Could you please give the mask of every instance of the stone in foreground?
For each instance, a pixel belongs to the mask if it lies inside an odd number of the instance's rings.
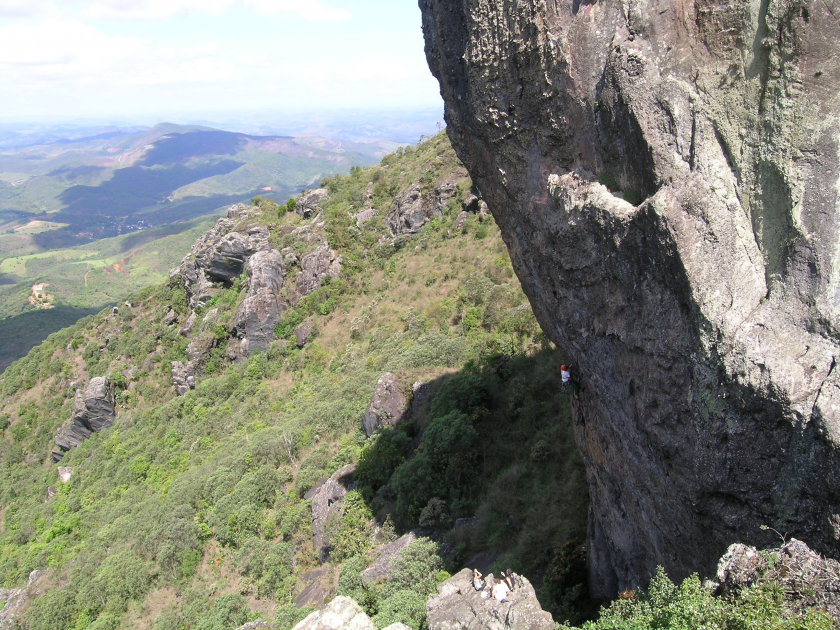
[[[502,603],[492,597],[482,598],[472,585],[472,570],[466,568],[438,586],[437,595],[430,596],[426,603],[427,625],[429,630],[553,630],[554,622],[550,613],[542,610],[532,586],[526,578],[515,575],[513,592],[507,597],[509,601]]]

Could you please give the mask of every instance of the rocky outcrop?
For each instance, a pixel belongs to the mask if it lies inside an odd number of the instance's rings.
[[[840,319],[840,199],[840,114],[837,22],[838,0],[823,2],[579,2],[525,3],[515,0],[420,0],[428,60],[445,100],[448,135],[500,227],[516,271],[545,334],[576,364],[582,389],[574,414],[577,441],[586,462],[591,502],[590,562],[592,595],[599,597],[644,585],[660,563],[674,580],[696,571],[709,575],[730,543],[772,544],[771,535],[757,527],[763,522],[794,535],[825,555],[840,557],[840,375],[836,367]]]
[[[321,188],[306,192],[298,197],[295,204],[295,212],[304,219],[308,219],[321,212],[320,204],[329,197],[329,192],[325,189]]]
[[[465,173],[458,171],[451,174],[429,193],[424,194],[420,183],[414,183],[395,198],[386,215],[386,222],[391,234],[395,236],[416,234],[430,218],[443,216],[447,204],[456,194],[458,180],[464,177]]]
[[[492,597],[482,598],[481,593],[476,591],[472,584],[472,570],[466,568],[438,586],[437,594],[430,596],[426,603],[427,627],[431,630],[470,630],[480,628],[487,628],[495,630],[553,630],[554,622],[550,613],[542,610],[532,586],[528,580],[522,576],[514,575],[514,587],[506,602],[500,602]],[[492,583],[492,574],[486,578]]]
[[[301,270],[294,282],[300,295],[304,296],[308,295],[320,287],[324,279],[328,277],[334,279],[339,276],[341,269],[341,259],[335,250],[330,249],[326,242],[322,242],[319,246],[301,258]]]
[[[274,330],[285,307],[280,295],[284,279],[283,257],[277,250],[259,251],[249,258],[246,265],[249,287],[245,298],[238,308],[234,321],[233,335],[241,340],[245,356],[249,355],[255,350],[265,351],[268,343],[274,339]]]
[[[311,509],[312,515],[313,548],[321,563],[328,561],[331,549],[324,539],[325,526],[331,516],[341,510],[343,499],[347,492],[356,488],[356,484],[354,480],[355,465],[347,465],[332,475],[320,488],[312,499]]]
[[[59,478],[62,483],[68,483],[72,475],[72,467],[58,467],[57,470]]]
[[[386,373],[377,381],[371,400],[362,417],[362,427],[365,433],[369,438],[379,428],[383,426],[394,427],[402,418],[406,410],[406,399],[393,373]]]
[[[35,570],[30,573],[28,579],[26,588],[16,589],[0,589],[0,602],[2,606],[0,610],[0,630],[11,630],[20,628],[23,614],[33,599],[41,594],[41,587],[49,572],[42,570]]]
[[[269,249],[268,240],[269,233],[268,228],[254,223],[253,217],[262,212],[256,207],[239,204],[228,209],[227,216],[219,220],[216,225],[198,239],[189,255],[185,257],[180,266],[170,272],[170,276],[180,276],[186,290],[190,306],[194,308],[210,299],[214,294],[214,283],[229,284],[242,275],[247,261],[253,254]]]
[[[840,620],[840,562],[824,558],[814,552],[804,543],[793,538],[780,547],[759,552],[756,548],[740,544],[733,544],[720,560],[717,572],[718,594],[727,594],[760,582],[775,582],[780,586],[786,608],[799,615],[809,609],[826,612],[833,620]]]
[[[109,379],[102,377],[92,378],[85,390],[77,389],[72,416],[69,424],[59,430],[54,439],[55,444],[59,447],[60,451],[53,451],[52,456],[54,461],[60,461],[64,453],[77,446],[92,434],[110,426],[116,418],[114,400],[114,386]]]
[[[171,374],[174,387],[178,396],[182,396],[192,389],[195,389],[196,384],[195,375],[195,370],[193,364],[188,361],[186,365],[178,360],[171,362]]]
[[[390,575],[393,561],[398,558],[404,549],[417,540],[417,536],[413,532],[409,532],[396,540],[381,546],[374,550],[373,554],[375,558],[371,565],[361,573],[361,580],[364,585],[387,579]]]
[[[314,612],[295,626],[293,630],[375,630],[374,626],[368,617],[357,603],[351,598],[340,596],[332,600],[323,610]]]

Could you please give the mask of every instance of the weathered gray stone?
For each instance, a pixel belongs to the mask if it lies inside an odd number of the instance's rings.
[[[114,395],[114,386],[109,379],[102,377],[94,377],[89,383],[85,390],[77,389],[73,412],[70,422],[59,430],[53,440],[61,452],[65,452],[77,446],[92,434],[110,426],[115,418]],[[61,460],[61,453],[54,453],[52,458],[56,461]]]
[[[313,190],[301,195],[296,199],[295,212],[304,219],[310,218],[322,210],[319,205],[329,197],[329,191],[321,188]]]
[[[57,470],[59,478],[62,483],[67,483],[70,479],[72,475],[72,467],[58,467]]]
[[[297,348],[302,348],[306,345],[310,338],[312,327],[311,320],[307,319],[298,326],[294,331]]]
[[[375,549],[373,553],[375,559],[368,568],[363,571],[361,575],[361,580],[364,585],[383,580],[389,577],[393,561],[398,558],[402,551],[418,538],[413,532],[409,532],[396,540]]]
[[[427,624],[429,630],[475,630],[482,628],[493,630],[553,630],[554,622],[550,613],[543,611],[536,597],[534,589],[526,578],[514,574],[514,588],[507,598],[508,602],[500,602],[492,597],[482,598],[481,593],[476,591],[472,583],[472,569],[466,568],[438,586],[437,593],[429,597],[426,604]]]
[[[719,562],[717,571],[718,593],[727,594],[757,583],[774,582],[780,585],[785,607],[792,612],[801,613],[808,609],[826,612],[832,619],[840,620],[840,563],[831,559],[826,559],[814,552],[804,543],[794,538],[780,547],[759,552],[756,548],[741,544],[732,544]]]
[[[0,589],[0,602],[4,603],[0,611],[0,630],[12,630],[22,627],[23,615],[33,598],[40,594],[39,588],[49,572],[42,570],[35,570],[30,573],[26,587],[18,589]]]
[[[162,323],[166,326],[170,326],[176,322],[178,318],[177,314],[174,310],[170,309],[165,316]]]
[[[171,373],[174,387],[178,396],[182,396],[192,389],[195,389],[196,384],[195,377],[195,371],[192,362],[183,363],[178,361],[171,362]]]
[[[377,381],[371,400],[362,417],[362,428],[367,436],[371,436],[379,428],[383,426],[394,427],[402,418],[406,410],[406,399],[393,373],[386,373]]]
[[[419,183],[414,183],[396,197],[386,215],[386,221],[392,236],[413,235],[421,229],[428,219],[443,216],[448,203],[456,194],[458,180],[467,174],[460,169],[450,174],[432,190],[425,195]]]
[[[339,596],[332,600],[323,610],[314,612],[305,619],[295,626],[293,630],[375,630],[374,625],[358,604],[349,597]]]
[[[347,465],[335,473],[325,482],[314,496],[311,503],[312,519],[313,543],[314,550],[321,563],[325,562],[329,559],[330,548],[324,539],[324,528],[331,515],[340,510],[343,502],[343,498],[349,490],[355,489],[356,484],[353,478],[355,471],[355,465]]]
[[[230,284],[243,273],[248,259],[255,253],[269,249],[268,239],[269,233],[265,226],[253,224],[253,217],[263,212],[257,207],[239,204],[228,209],[227,217],[218,220],[216,225],[199,238],[193,247],[192,253],[185,257],[180,266],[170,273],[171,277],[180,276],[187,294],[190,306],[194,308],[210,299],[216,292],[214,283]]]
[[[376,216],[376,211],[372,208],[367,208],[356,213],[355,217],[356,221],[356,225],[359,229],[363,226],[364,222],[369,220]]]
[[[274,339],[274,330],[285,307],[280,297],[280,293],[284,280],[283,256],[275,250],[257,252],[249,258],[246,267],[249,280],[248,291],[235,316],[233,330],[233,336],[247,343],[246,355],[257,349],[265,351],[269,342]]]
[[[330,249],[326,243],[322,243],[302,258],[301,263],[301,270],[295,281],[297,291],[303,296],[308,295],[320,287],[323,280],[328,277],[334,279],[339,276],[341,268],[341,259],[335,250]]]
[[[499,225],[516,271],[544,332],[578,368],[582,392],[574,409],[576,437],[586,462],[592,511],[589,565],[594,597],[644,585],[660,563],[674,580],[696,572],[708,575],[731,542],[772,545],[772,535],[757,528],[764,521],[798,537],[823,554],[840,557],[840,536],[833,525],[840,515],[840,370],[835,369],[840,325],[840,183],[840,114],[837,21],[840,3],[669,1],[524,3],[517,0],[420,0],[429,62],[445,100],[448,135]]]

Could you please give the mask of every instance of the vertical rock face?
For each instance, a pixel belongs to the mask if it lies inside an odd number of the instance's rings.
[[[344,467],[332,475],[318,490],[312,498],[313,544],[314,550],[322,564],[328,560],[331,549],[324,539],[325,528],[330,518],[341,510],[344,497],[348,491],[357,488],[354,480],[355,466],[351,464]]]
[[[362,417],[362,429],[369,438],[380,426],[389,426],[394,427],[402,418],[406,410],[406,401],[405,396],[401,390],[394,374],[386,372],[378,381],[374,389],[371,400]]]
[[[794,535],[824,554],[840,557],[840,376],[836,367],[840,305],[838,138],[840,70],[840,1],[764,0],[626,0],[613,2],[585,0],[420,0],[428,60],[445,100],[449,136],[501,228],[517,273],[545,332],[571,359],[583,388],[575,415],[577,440],[586,461],[591,494],[591,577],[595,596],[646,583],[659,563],[675,578],[697,571],[711,576],[717,559],[732,542],[771,544],[763,523]]]
[[[274,329],[285,307],[280,297],[280,291],[283,286],[283,256],[275,250],[257,252],[248,259],[246,266],[249,282],[248,292],[237,312],[234,323],[234,335],[243,340],[247,345],[248,354],[256,349],[265,351],[267,345],[274,337]]]
[[[77,389],[75,398],[73,414],[68,425],[60,429],[53,440],[60,450],[52,454],[53,460],[57,462],[63,457],[63,453],[75,447],[88,438],[94,433],[111,426],[116,416],[114,402],[114,385],[109,379],[102,377],[96,377],[91,379],[85,390]]]

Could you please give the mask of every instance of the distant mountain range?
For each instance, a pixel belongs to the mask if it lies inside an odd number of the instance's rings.
[[[305,188],[316,187],[324,176],[347,172],[354,166],[369,166],[397,147],[397,143],[383,141],[356,143],[314,136],[252,135],[207,127],[160,124],[153,127],[0,127],[0,371],[54,331],[64,327],[141,287],[163,281],[170,269],[184,256],[218,210],[259,195],[282,203]]]
[[[0,233],[13,238],[19,235],[32,243],[33,250],[24,252],[13,246],[16,254],[64,247],[195,218],[259,194],[281,202],[330,174],[348,171],[352,166],[368,166],[399,145],[393,142],[352,143],[311,136],[300,137],[256,135],[223,131],[208,127],[161,124],[149,129],[87,128],[84,133],[60,134],[60,130],[47,134],[15,132],[18,144],[26,137],[33,143],[5,148],[0,154]],[[51,228],[22,234],[34,220]],[[12,143],[7,129],[0,138],[0,146]],[[0,238],[0,256],[10,248]]]

